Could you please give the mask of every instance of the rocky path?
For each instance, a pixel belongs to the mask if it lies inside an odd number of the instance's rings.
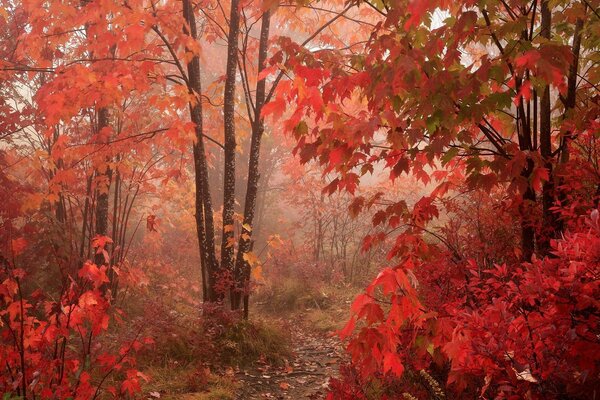
[[[274,367],[264,364],[258,364],[240,371],[236,375],[237,380],[241,382],[241,387],[237,398],[241,400],[252,399],[324,399],[330,376],[336,376],[338,369],[338,365],[343,355],[343,349],[337,337],[311,332],[309,328],[302,326],[301,321],[291,321],[289,325],[293,331],[291,332],[293,343],[293,356],[284,367]]]

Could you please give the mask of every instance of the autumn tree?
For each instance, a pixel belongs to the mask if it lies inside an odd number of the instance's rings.
[[[435,183],[431,193],[410,206],[403,198],[381,208],[377,221],[386,231],[367,238],[367,245],[392,232],[397,233],[387,258],[397,260],[397,267],[383,271],[353,305],[353,317],[343,335],[352,332],[356,318],[366,323],[349,346],[362,379],[401,376],[408,365],[415,370],[431,369],[449,391],[494,392],[494,396],[579,396],[598,384],[594,381],[572,383],[567,377],[553,374],[551,364],[558,362],[574,374],[594,375],[598,365],[575,350],[592,338],[583,332],[597,331],[597,307],[576,321],[580,333],[569,338],[566,351],[582,357],[570,362],[567,354],[554,347],[546,353],[539,346],[545,334],[540,326],[564,327],[560,319],[552,319],[548,313],[562,301],[577,309],[588,295],[581,292],[570,299],[542,290],[526,296],[536,273],[547,283],[561,281],[558,266],[582,259],[570,250],[578,240],[592,253],[595,232],[585,237],[581,223],[595,195],[593,190],[570,179],[574,164],[571,157],[584,139],[598,133],[597,4],[574,2],[521,1],[485,2],[359,2],[358,7],[376,8],[381,18],[362,51],[323,50],[315,53],[289,43],[287,69],[293,72],[293,84],[280,91],[270,110],[292,106],[284,123],[298,141],[297,152],[303,160],[315,159],[337,175],[324,191],[347,190],[353,194],[362,177],[383,166],[393,178],[409,173],[425,184]],[[431,229],[440,216],[444,199],[465,189],[501,193],[504,209],[510,211],[520,227],[519,259],[530,263],[484,266],[461,258],[447,238]],[[449,281],[460,295],[438,307],[427,300],[436,284]],[[584,282],[586,293],[597,290],[597,279],[574,271],[565,279]],[[486,332],[509,332],[494,340],[494,351],[485,344]],[[354,209],[373,208],[373,198],[356,198]],[[354,99],[364,102],[361,110],[348,110]],[[499,331],[490,327],[500,319],[509,324]],[[586,271],[597,271],[597,264],[590,260]],[[577,196],[568,195],[575,185],[581,192]],[[506,282],[511,289],[503,290],[499,281]]]
[[[204,27],[204,37],[198,34],[197,19],[192,4],[184,4],[184,30],[186,46],[183,54],[178,52],[178,36],[171,25],[155,25],[152,29],[169,49],[171,61],[177,68],[177,83],[184,83],[190,96],[189,102],[191,119],[196,131],[194,150],[196,181],[196,215],[203,274],[205,278],[206,300],[222,301],[226,293],[230,294],[232,309],[239,309],[244,299],[246,316],[251,265],[248,261],[252,245],[253,227],[259,183],[259,168],[261,141],[265,128],[263,117],[263,107],[272,97],[278,85],[284,77],[283,71],[268,85],[267,77],[267,66],[272,73],[277,67],[277,62],[267,63],[271,44],[270,33],[273,13],[278,4],[254,3],[241,6],[235,2],[226,5],[217,2],[214,9],[201,9],[199,17]],[[212,41],[224,42],[228,50],[225,68],[222,104],[213,102],[202,90],[201,68],[206,74],[208,70],[201,66],[199,43],[209,47]],[[239,174],[236,165],[239,137],[235,132],[246,125],[250,132],[248,167]],[[322,9],[324,22],[300,44],[304,47],[320,36],[324,30],[342,18],[350,7],[346,7],[339,11]],[[219,111],[222,106],[224,143],[218,141],[219,134],[209,136],[204,132],[206,113]],[[205,146],[205,142],[223,152],[223,156],[216,156],[223,168],[223,185],[213,189],[212,172],[209,167],[210,150]],[[222,193],[223,201],[221,227],[216,227],[212,200],[215,192]],[[246,183],[241,199],[244,208],[237,218],[235,209],[236,191],[236,180],[240,176]],[[236,95],[237,75],[241,77],[241,96]],[[248,114],[242,121],[237,116],[243,106]],[[239,220],[239,237],[235,239],[236,219]],[[187,71],[182,68],[187,59]],[[260,29],[252,28],[260,22]],[[256,32],[258,39],[252,38]],[[218,248],[219,235],[221,244]]]

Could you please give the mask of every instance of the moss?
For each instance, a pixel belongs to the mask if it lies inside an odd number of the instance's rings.
[[[270,363],[280,366],[291,353],[289,347],[290,338],[283,331],[279,326],[258,321],[251,322],[245,321],[240,321],[229,328],[222,336],[219,340],[222,352],[222,359],[226,364],[244,366],[252,363],[261,358]]]
[[[300,280],[288,278],[276,283],[259,293],[254,300],[258,303],[262,303],[265,311],[277,313],[309,308],[313,308],[324,309],[329,307],[330,303],[330,298],[318,288]]]
[[[144,392],[155,392],[173,394],[185,393],[190,391],[189,382],[185,377],[192,373],[195,368],[191,366],[181,366],[173,365],[169,367],[150,367],[143,372],[150,377],[150,381],[144,386]]]
[[[328,333],[333,332],[339,330],[343,328],[345,323],[345,318],[338,315],[331,310],[324,311],[320,309],[313,309],[308,311],[305,318],[311,328],[319,332],[324,333]]]
[[[177,399],[198,400],[227,400],[234,399],[239,386],[231,377],[212,374],[206,368],[199,368],[190,365],[182,367],[176,367],[150,368],[144,372],[151,377],[151,381],[146,384],[143,389],[144,393],[156,392],[160,393],[162,399],[173,400]]]
[[[213,391],[202,393],[190,393],[174,396],[168,396],[162,398],[168,400],[231,400],[235,399],[235,393],[225,389],[218,388]]]

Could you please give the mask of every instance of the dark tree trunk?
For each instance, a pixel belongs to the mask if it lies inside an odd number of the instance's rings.
[[[112,172],[109,166],[107,165],[104,171],[96,170],[97,185],[97,195],[95,217],[95,235],[107,236],[108,232],[109,200],[109,195],[112,176]],[[109,127],[109,115],[107,107],[103,107],[98,110],[97,133],[101,132],[105,128]],[[108,264],[108,263],[103,254],[96,252],[94,260],[95,264],[100,265]]]
[[[113,265],[117,264],[121,261],[117,254],[118,253],[117,248],[119,245],[117,234],[119,222],[119,203],[120,199],[121,179],[119,171],[117,169],[115,176],[115,180],[113,192],[112,229],[111,227],[111,232],[113,243],[113,253],[110,262],[109,279],[111,283],[111,289],[114,297],[116,297],[118,289],[118,277],[112,267]],[[117,162],[119,159],[117,156]]]
[[[243,221],[234,272],[235,289],[232,294],[232,309],[236,310],[240,308],[241,295],[244,294],[244,316],[248,316],[248,302],[246,298],[248,295],[251,266],[244,259],[244,255],[250,251],[252,240],[252,229],[254,222],[259,179],[259,165],[261,141],[264,130],[264,121],[261,115],[266,95],[266,83],[264,78],[257,82],[254,122],[252,128],[252,132],[248,170],[248,176]],[[266,64],[270,22],[270,11],[267,10],[263,15],[260,35],[258,65],[258,73],[262,72]]]
[[[196,141],[193,147],[196,192],[195,201],[195,215],[201,262],[201,268],[202,276],[208,278],[208,283],[203,285],[206,289],[203,296],[205,300],[217,301],[221,298],[214,288],[219,269],[215,254],[214,231],[213,212],[208,175],[208,169],[204,144],[201,94],[200,63],[198,56],[194,56],[187,65],[188,79],[188,90],[196,96],[194,104],[190,104],[190,118],[195,125]],[[192,5],[190,0],[183,0],[183,13],[190,30],[188,34],[195,40],[197,39],[196,23]]]
[[[235,96],[237,65],[239,30],[240,19],[239,0],[231,0],[231,6],[229,24],[226,76],[224,91],[224,167],[223,198],[223,213],[222,218],[223,222],[221,256],[221,268],[225,271],[233,272],[234,243],[233,245],[234,235],[233,226],[234,222],[235,190],[235,159],[236,145],[235,122]]]
[[[79,255],[81,264],[84,260],[84,252],[86,248],[86,236],[88,233],[87,229],[88,227],[88,220],[90,212],[90,204],[91,190],[93,178],[93,175],[90,175],[87,180],[86,187],[86,194],[84,204],[84,208],[82,218],[81,238]],[[87,247],[89,247],[89,243],[87,243]]]
[[[556,228],[556,214],[550,209],[554,206],[555,192],[553,174],[553,161],[551,135],[551,110],[550,87],[547,84],[542,93],[540,101],[540,149],[542,158],[544,162],[544,166],[548,171],[549,180],[544,183],[542,189],[542,228],[539,234],[538,247],[541,256],[547,256],[550,250],[550,239],[555,236],[554,232]],[[541,11],[541,36],[548,39],[550,38],[551,14],[547,0],[542,2]]]
[[[536,202],[536,194],[529,183],[523,196],[523,201],[520,208],[521,218],[521,241],[522,259],[527,262],[531,261],[533,255],[535,250],[535,230],[533,218],[533,209]],[[522,176],[528,179],[533,171],[533,162],[530,158],[527,162],[527,166],[523,171]]]
[[[532,159],[528,157],[527,162],[521,174],[527,185],[522,196],[522,203],[520,207],[521,231],[521,243],[522,257],[524,261],[530,261],[535,249],[535,230],[532,209],[536,202],[536,194],[529,180],[534,168],[534,163]],[[533,150],[532,135],[531,126],[528,120],[522,98],[520,99],[517,110],[517,128],[520,150],[528,152]],[[521,80],[517,78],[517,87],[521,86]]]
[[[564,109],[563,119],[568,118],[570,113],[576,106],[576,94],[581,46],[581,32],[583,28],[583,19],[577,19],[575,26],[572,48],[573,60],[570,66],[567,84],[567,95],[564,101]],[[569,143],[572,139],[571,132],[567,132],[562,139],[559,158],[556,162],[561,166],[569,162],[570,156],[569,147]],[[558,184],[556,189],[558,201],[560,202],[561,207],[567,206],[568,199],[566,190],[562,186],[564,179],[559,167],[557,172],[560,175],[556,177]],[[556,234],[559,235],[564,231],[564,223],[561,218],[557,218]]]

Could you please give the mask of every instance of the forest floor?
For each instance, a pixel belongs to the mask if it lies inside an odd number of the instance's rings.
[[[218,345],[236,351],[224,352],[228,356],[213,361],[196,362],[204,356],[196,354],[198,343],[176,336],[162,335],[162,345],[152,352],[153,358],[144,362],[142,369],[150,378],[144,385],[143,391],[147,400],[243,400],[276,399],[325,399],[330,378],[338,375],[339,367],[346,357],[343,344],[335,332],[341,329],[347,320],[349,307],[355,293],[348,288],[332,289],[306,294],[300,285],[302,291],[298,293],[292,292],[293,301],[286,301],[286,297],[280,294],[265,296],[257,300],[252,311],[249,324],[235,330]],[[194,326],[193,319],[184,320],[183,325],[190,323],[189,335],[200,330]],[[243,351],[249,351],[246,357]]]
[[[289,326],[292,343],[292,357],[282,367],[275,367],[268,364],[259,362],[252,366],[238,371],[236,377],[240,384],[240,388],[237,394],[237,399],[322,399],[325,395],[330,377],[336,376],[340,362],[343,356],[343,348],[339,339],[330,332],[323,332],[310,325],[304,315],[300,314],[285,322]]]

